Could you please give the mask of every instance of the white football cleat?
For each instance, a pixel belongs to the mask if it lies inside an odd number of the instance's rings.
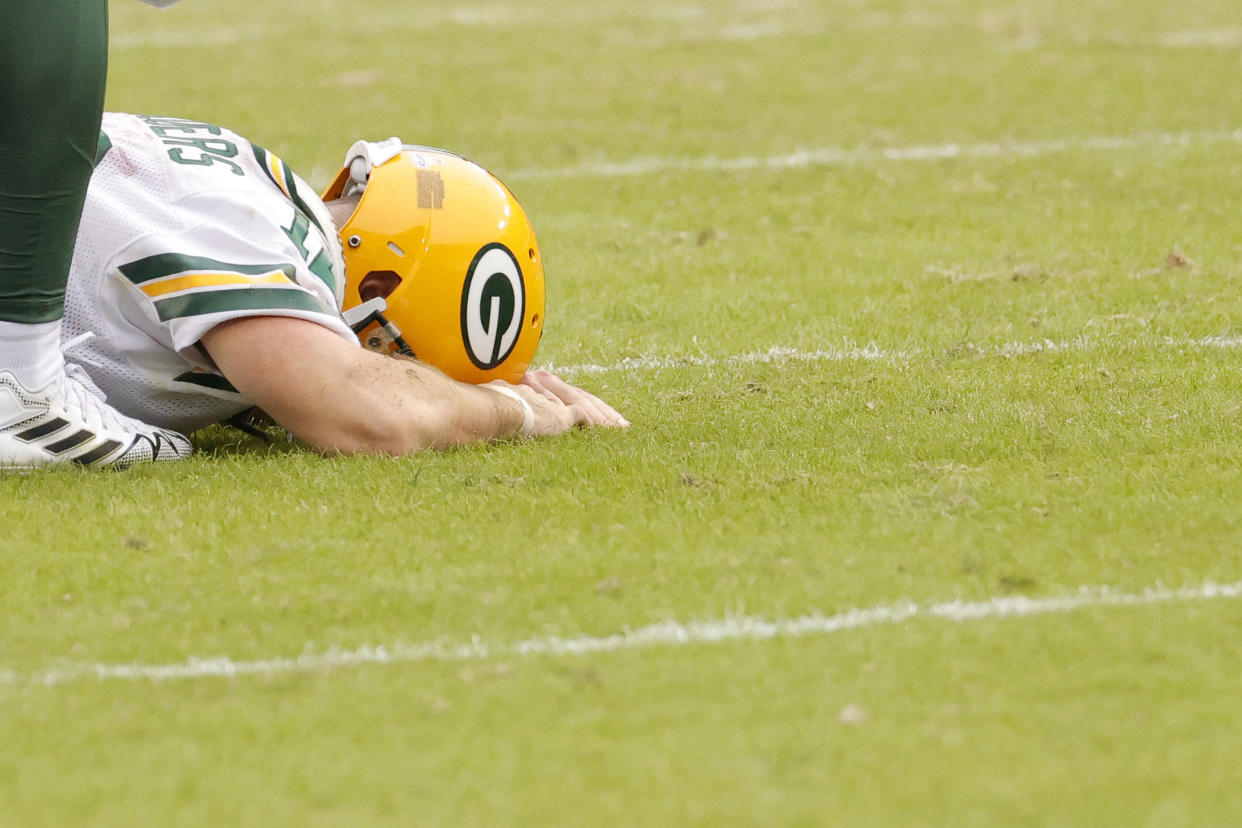
[[[26,388],[8,371],[0,372],[0,469],[73,464],[92,467],[123,468],[138,462],[179,460],[189,456],[193,450],[189,440],[179,433],[155,427],[123,415],[110,406],[82,369],[70,363],[63,374],[42,389],[32,391]]]

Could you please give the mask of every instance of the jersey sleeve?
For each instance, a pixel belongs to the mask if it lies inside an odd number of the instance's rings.
[[[337,304],[338,288],[322,231],[289,202],[239,203],[236,194],[207,194],[182,208],[202,220],[178,231],[153,233],[139,238],[115,257],[112,274],[118,290],[126,296],[140,324],[149,334],[198,367],[215,369],[197,343],[210,329],[224,322],[254,316],[281,316],[303,319],[327,328],[356,346],[357,338],[342,319]]]

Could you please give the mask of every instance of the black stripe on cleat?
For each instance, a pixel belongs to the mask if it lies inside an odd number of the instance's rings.
[[[71,449],[79,446],[91,440],[96,436],[93,432],[83,429],[73,434],[45,447],[46,450],[54,454],[60,454]]]
[[[81,465],[91,465],[111,454],[122,445],[119,441],[109,440],[88,452],[76,457],[72,458],[72,462]]]
[[[32,442],[40,438],[61,430],[69,425],[68,421],[60,418],[55,418],[42,424],[26,430],[15,435],[16,438],[25,442]]]

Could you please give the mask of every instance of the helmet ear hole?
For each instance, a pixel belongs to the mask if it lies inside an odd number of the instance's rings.
[[[360,281],[358,290],[361,300],[365,302],[375,298],[387,298],[402,282],[401,276],[390,270],[371,271]]]

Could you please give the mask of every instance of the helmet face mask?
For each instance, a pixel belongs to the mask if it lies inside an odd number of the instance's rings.
[[[463,382],[478,383],[497,379],[518,382],[533,358],[542,332],[545,296],[543,266],[532,227],[515,197],[497,178],[468,160],[442,150],[404,145],[392,139],[378,144],[356,144],[322,198],[353,210],[338,226],[345,263],[345,315],[365,346],[391,353],[407,352]]]

